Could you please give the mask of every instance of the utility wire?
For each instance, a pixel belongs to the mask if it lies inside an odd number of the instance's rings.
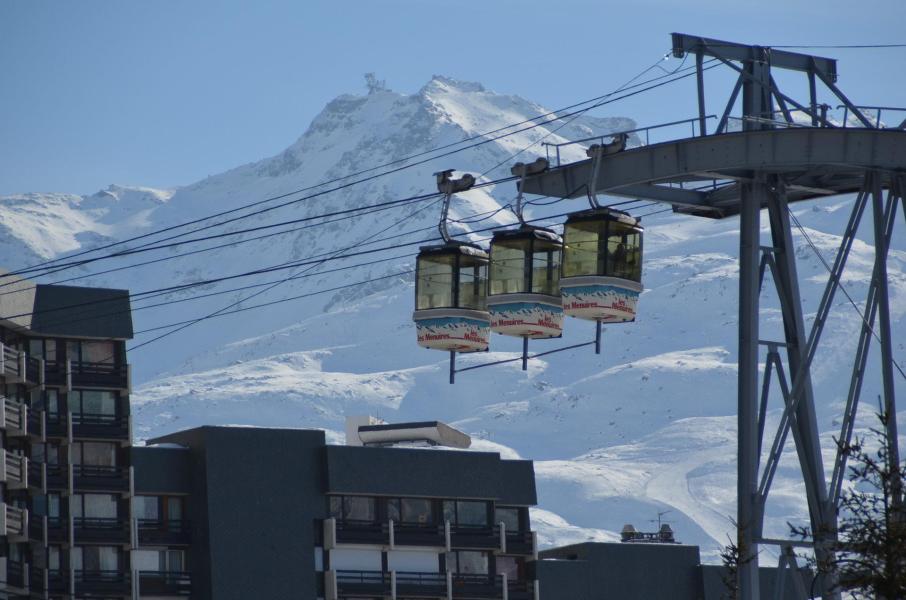
[[[296,199],[221,222],[209,225],[187,232],[169,237],[154,243],[177,238],[195,232],[221,226],[237,220],[243,219],[346,188],[447,156],[494,141],[549,123],[566,118],[576,113],[568,113],[559,115],[557,110],[535,117],[463,140],[355,173],[283,194],[275,196],[193,220],[79,252],[33,265],[24,269],[7,273],[1,277],[36,271],[40,267],[47,267],[61,261],[73,258],[157,235],[257,206],[349,178],[387,166],[410,160],[410,159],[477,139],[551,115],[557,115],[556,117],[506,134],[484,139],[477,143],[407,165]],[[593,106],[576,112],[585,112],[608,102],[599,102],[612,96],[617,92],[609,93],[559,110],[570,109],[591,102],[598,102]],[[637,87],[663,79],[670,75],[662,75],[632,87]]]
[[[502,138],[550,123],[572,117],[569,122],[592,109],[643,93],[670,83],[692,76],[694,73],[690,72],[680,76],[628,93],[616,98],[610,98],[624,89],[628,89],[635,88],[653,81],[657,81],[674,75],[679,69],[668,75],[662,75],[645,82],[631,86],[624,85],[616,91],[610,93],[604,96],[605,99],[583,109],[561,115],[553,119],[539,123],[499,136],[485,139],[475,144],[422,161],[372,176],[368,178],[354,181],[343,185],[280,204],[275,206],[269,207],[244,215],[213,224],[202,227],[137,247],[138,249],[164,241],[168,241],[174,239],[200,231],[217,227],[242,219],[257,215],[312,198],[368,181],[411,167],[464,150],[492,142]],[[90,259],[85,261],[73,261],[65,266],[57,265],[47,268],[55,270],[49,270],[43,274],[45,275],[57,272],[71,266],[79,266],[88,262],[92,262],[96,259]],[[5,277],[38,271],[40,267],[32,267],[10,272],[0,277]],[[517,152],[513,156],[520,154],[530,147],[545,139],[560,129],[568,123],[566,123]],[[92,249],[70,256],[69,258],[97,250],[98,249]],[[502,161],[484,173],[487,173],[501,166],[503,163]],[[633,81],[646,72],[652,70],[653,66],[647,69],[630,81]],[[126,254],[129,251],[120,251],[110,256],[118,256]],[[152,232],[138,237],[143,238],[155,234]],[[706,68],[709,69],[720,65],[714,64]],[[179,226],[174,226],[166,229],[171,230]],[[708,62],[716,62],[715,58]],[[189,223],[199,222],[197,220]]]

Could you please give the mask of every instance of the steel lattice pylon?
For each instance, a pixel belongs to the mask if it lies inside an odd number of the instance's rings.
[[[599,165],[590,160],[558,166],[526,178],[521,184],[522,192],[565,198],[584,197],[587,192],[648,199],[673,205],[674,212],[716,218],[739,215],[738,484],[737,525],[740,559],[738,569],[739,599],[759,600],[758,546],[778,545],[780,557],[775,597],[780,598],[785,585],[800,597],[839,598],[834,572],[822,573],[812,581],[802,581],[793,550],[801,545],[813,549],[821,565],[831,563],[846,456],[840,448],[851,440],[872,337],[878,338],[882,362],[881,375],[885,412],[895,416],[896,410],[887,268],[887,259],[894,222],[906,188],[906,122],[889,129],[870,119],[836,87],[836,62],[831,59],[673,33],[674,56],[696,56],[699,112],[698,136],[630,149],[600,158]],[[811,373],[817,349],[860,223],[870,203],[875,244],[875,263],[863,317],[834,465],[829,478],[825,470],[815,411]],[[789,204],[846,192],[857,196],[814,320],[806,330],[796,268]],[[797,453],[813,535],[812,540],[768,539],[763,534],[765,507],[783,449],[791,435]],[[703,65],[705,56],[734,70],[739,75],[714,132],[708,135]],[[781,341],[760,338],[759,298],[768,273],[778,296],[784,328]],[[802,72],[808,79],[810,98],[802,103],[780,91],[772,74],[773,68]],[[858,123],[858,128],[832,122],[816,96],[819,82],[829,89]],[[773,380],[782,395],[783,410],[777,431],[766,437],[766,418]],[[896,419],[889,418],[886,431],[894,459],[898,461]],[[728,132],[731,115],[741,95],[741,131]],[[771,245],[763,245],[760,235],[765,212]],[[902,490],[895,490],[895,501],[902,502]],[[759,376],[764,357],[764,376]]]

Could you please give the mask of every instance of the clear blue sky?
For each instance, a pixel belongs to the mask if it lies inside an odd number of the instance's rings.
[[[516,93],[553,108],[608,92],[669,50],[669,32],[678,31],[766,45],[896,43],[905,41],[906,3],[901,0],[847,2],[836,0],[735,1],[729,0],[536,1],[318,0],[227,0],[83,1],[3,0],[0,13],[0,193],[51,191],[91,193],[111,183],[159,186],[180,185],[279,152],[297,138],[327,101],[342,93],[364,91],[362,75],[372,70],[395,90],[414,93],[435,73],[479,82],[496,91]],[[823,50],[814,52],[839,58],[840,84],[858,103],[906,106],[906,49],[883,50]],[[612,106],[608,112],[651,123],[692,115],[692,84],[672,91]]]

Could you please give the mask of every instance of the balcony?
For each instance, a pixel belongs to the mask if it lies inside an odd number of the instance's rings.
[[[67,544],[71,542],[70,535],[69,521],[67,518],[55,517],[50,517],[30,514],[28,521],[28,535],[29,541],[40,545],[55,544]]]
[[[0,576],[2,580],[0,589],[12,595],[27,595],[27,590],[29,586],[29,577],[30,571],[28,565],[21,562],[14,561],[6,557],[0,558]]]
[[[96,596],[107,597],[130,597],[132,594],[130,574],[128,572],[103,570],[96,571],[77,570],[73,571],[75,593],[76,597],[92,597]]]
[[[139,585],[138,594],[140,597],[147,596],[189,596],[191,593],[191,577],[189,572],[169,572],[141,571],[139,574]]]
[[[77,438],[120,440],[129,440],[129,417],[122,415],[96,414],[85,413],[71,413],[72,425],[72,437]]]
[[[73,484],[76,491],[100,491],[125,492],[129,490],[129,467],[89,465],[72,465],[73,473]]]
[[[501,538],[497,527],[462,525],[452,525],[449,527],[450,535],[450,547],[457,549],[480,549],[491,550],[500,548],[502,550]]]
[[[530,531],[515,531],[505,530],[505,541],[504,554],[531,556],[536,553],[536,536],[534,532]]]
[[[42,412],[44,423],[44,434],[45,438],[60,438],[71,439],[71,417],[68,413],[54,412]]]
[[[366,545],[377,545],[391,547],[403,546],[436,547],[442,548],[492,550],[508,554],[533,555],[535,547],[534,533],[530,531],[507,531],[502,525],[485,526],[454,525],[447,523],[441,525],[349,520],[338,520],[330,518],[323,521],[323,540],[325,547],[330,548],[337,544]]]
[[[189,545],[191,541],[190,522],[185,520],[138,519],[138,530],[139,546],[162,546]]]
[[[33,489],[40,490],[44,492],[48,491],[69,492],[71,487],[70,470],[69,465],[63,464],[53,464],[29,462],[29,486]]]
[[[54,595],[68,595],[70,592],[70,582],[71,572],[67,570],[55,569],[45,569],[44,591]]]
[[[131,540],[129,524],[128,519],[75,517],[73,521],[75,543],[96,543],[129,545]]]
[[[6,429],[7,435],[15,437],[23,436],[27,435],[28,429],[28,409],[26,405],[4,397],[0,397],[0,425]]]
[[[130,385],[129,366],[97,362],[68,362],[68,388],[102,388],[122,390],[128,390]]]
[[[353,571],[341,570],[339,571],[328,571],[325,575],[325,594],[326,600],[335,600],[339,598],[356,597],[391,596],[392,577],[390,572],[370,571]]]
[[[497,575],[364,571],[339,570],[325,572],[324,590],[326,600],[338,600],[342,598],[377,597],[413,597],[446,600],[447,598],[485,600],[536,600],[534,581],[507,581],[505,576]]]
[[[4,504],[0,503],[0,535],[8,536],[10,542],[16,542],[25,541],[28,537],[29,529],[28,516],[28,511],[8,504]]]
[[[0,375],[4,376],[7,383],[22,383],[36,385],[43,383],[44,375],[43,361],[29,356],[24,352],[12,348],[4,344],[0,344]]]
[[[10,490],[28,488],[29,465],[28,460],[25,456],[14,454],[4,449],[0,449],[0,481],[5,482]]]

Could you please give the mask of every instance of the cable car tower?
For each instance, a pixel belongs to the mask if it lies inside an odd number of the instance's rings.
[[[834,572],[821,572],[814,582],[804,582],[795,568],[794,546],[811,547],[820,563],[831,558],[846,457],[838,447],[832,472],[826,474],[819,437],[811,377],[816,350],[861,219],[870,204],[875,242],[875,261],[839,437],[842,446],[851,440],[872,336],[879,339],[884,409],[888,415],[896,415],[887,269],[887,257],[894,222],[906,185],[906,121],[891,129],[865,115],[864,107],[854,105],[837,87],[836,60],[821,57],[673,33],[673,56],[695,56],[700,130],[692,137],[607,153],[598,153],[588,160],[556,166],[524,177],[519,186],[522,193],[574,199],[589,194],[608,194],[671,204],[675,213],[719,219],[739,215],[738,422],[738,597],[744,600],[759,600],[758,554],[760,545],[779,546],[778,586],[787,579],[802,598],[810,588],[826,599],[837,597]],[[792,237],[790,203],[850,192],[858,194],[812,326],[805,329]],[[798,456],[813,535],[809,542],[766,538],[763,534],[765,506],[785,442],[790,434]],[[706,57],[738,75],[715,130],[708,133],[703,63]],[[759,297],[763,281],[769,272],[777,292],[783,320],[783,339],[769,340],[759,336]],[[800,73],[806,77],[810,96],[800,102],[780,90],[773,75],[778,69]],[[783,411],[777,431],[768,432],[765,424],[773,379],[781,390]],[[818,85],[823,85],[846,108],[844,123],[834,122],[827,117],[827,106],[818,104]],[[896,417],[886,421],[893,461],[898,459]],[[763,208],[771,238],[766,246],[760,240]],[[743,123],[740,131],[728,131],[728,123],[735,117]],[[731,116],[741,95],[741,117]],[[895,502],[902,503],[902,490],[894,490]],[[764,359],[764,378],[758,375]]]

